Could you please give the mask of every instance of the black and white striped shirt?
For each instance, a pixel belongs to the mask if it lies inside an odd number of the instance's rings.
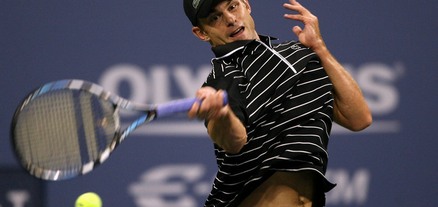
[[[332,84],[317,56],[313,51],[299,43],[292,41],[280,44],[272,45],[270,37],[259,36],[263,40],[239,41],[213,48],[216,58],[212,59],[213,69],[203,86],[210,86],[214,88],[226,90],[229,96],[229,103],[233,111],[247,128],[248,141],[238,154],[229,154],[215,144],[215,152],[217,160],[218,170],[211,192],[204,206],[235,206],[275,171],[297,171],[308,170],[316,172],[321,175],[324,193],[334,187],[324,177],[328,159],[327,146],[332,123],[333,104]]]

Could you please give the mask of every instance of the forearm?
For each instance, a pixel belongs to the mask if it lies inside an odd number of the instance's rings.
[[[209,120],[207,128],[209,134],[214,143],[218,145],[228,153],[234,154],[240,152],[247,140],[246,130],[244,126],[234,113],[232,111],[229,106],[225,106],[227,107],[227,111],[226,115],[217,119],[213,119]]]
[[[314,49],[315,53],[320,57],[323,66],[333,84],[334,102],[334,121],[344,127],[353,131],[359,131],[364,129],[370,125],[372,121],[371,113],[360,89],[357,83],[338,61],[334,57],[323,43],[319,48]]]
[[[356,131],[362,130],[371,124],[372,120],[371,114],[359,87],[351,76],[333,56],[327,48],[322,38],[319,28],[318,18],[300,4],[294,0],[290,0],[290,3],[284,4],[284,8],[295,11],[299,14],[285,14],[285,18],[299,21],[304,23],[304,29],[298,26],[294,26],[292,29],[297,36],[300,42],[314,50],[316,54],[320,57],[322,64],[334,86],[334,118],[337,123],[351,130]]]

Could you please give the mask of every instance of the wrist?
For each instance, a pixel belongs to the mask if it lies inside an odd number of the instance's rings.
[[[323,56],[329,54],[328,49],[325,43],[321,40],[320,39],[319,43],[315,44],[315,46],[311,48],[318,56]]]

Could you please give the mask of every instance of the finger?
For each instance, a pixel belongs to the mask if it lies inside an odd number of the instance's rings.
[[[200,106],[200,102],[195,102],[192,106],[190,110],[188,112],[188,116],[189,118],[193,118],[197,117],[198,112],[199,114]]]
[[[213,116],[218,107],[217,105],[218,100],[217,95],[218,92],[213,93],[215,94],[210,94],[204,101],[201,106],[200,113],[199,111],[199,116],[204,117],[202,118],[208,119],[215,118],[211,116]]]
[[[299,8],[298,6],[286,3],[282,5],[284,6],[283,7],[288,10],[294,11],[299,13]]]
[[[292,30],[293,30],[294,34],[295,33],[298,37],[299,35],[302,31],[302,28],[298,26],[294,26]]]
[[[209,94],[214,93],[217,91],[213,88],[208,86],[204,86],[206,87],[203,87],[197,90],[197,94]]]
[[[303,22],[304,20],[302,19],[304,19],[302,15],[294,14],[286,14],[283,16],[287,19],[295,20],[298,21]]]
[[[225,99],[229,98],[224,96],[226,96],[224,91],[220,89],[217,93],[219,101],[218,103],[220,104],[220,107],[222,107],[228,104],[229,103],[224,104]]]
[[[309,10],[308,10],[303,6],[299,3],[297,1],[291,0],[290,3],[287,3],[283,4],[283,7],[289,10],[295,11],[300,14],[305,15],[311,14]]]
[[[304,14],[302,9],[300,8],[302,7],[292,5],[290,4],[284,4],[284,7],[289,10],[296,12],[297,13],[290,13],[284,14],[284,17],[288,19],[300,21],[302,22],[304,17]]]
[[[293,5],[295,5],[303,7],[297,0],[290,0],[290,3]]]
[[[216,93],[214,94],[210,94],[204,99],[201,102],[196,115],[199,119],[207,119],[207,120],[211,119],[213,113],[214,116],[214,114],[217,109],[217,102]]]
[[[221,90],[220,90],[215,93],[215,94],[208,98],[209,99],[206,108],[206,110],[204,114],[206,119],[208,120],[213,119],[217,119],[222,117],[223,116],[224,100],[224,92]]]

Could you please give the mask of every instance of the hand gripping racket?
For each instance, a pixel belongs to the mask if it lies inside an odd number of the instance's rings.
[[[46,180],[63,180],[88,173],[108,158],[110,154],[130,133],[143,124],[148,123],[155,119],[188,111],[197,100],[196,98],[183,99],[157,105],[150,105],[136,104],[104,90],[100,85],[81,80],[61,80],[46,84],[29,94],[17,109],[14,115],[11,127],[11,134],[13,146],[17,156],[25,169],[33,176]],[[121,129],[119,113],[120,109],[143,112],[141,116],[123,130]],[[227,96],[224,92],[224,105],[227,105]]]

